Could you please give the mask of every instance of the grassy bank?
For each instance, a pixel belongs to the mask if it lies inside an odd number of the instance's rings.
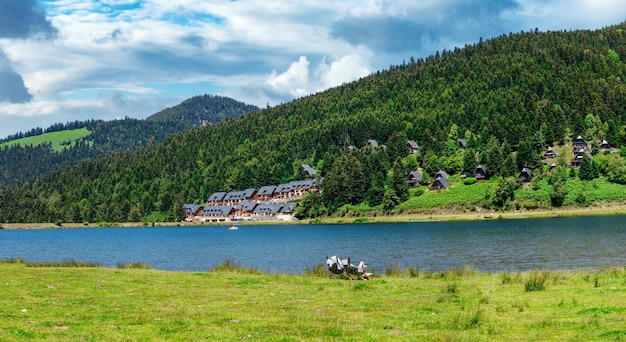
[[[194,273],[169,272],[146,269],[112,269],[96,267],[28,267],[23,263],[0,263],[0,322],[0,341],[31,340],[221,340],[321,341],[338,340],[364,341],[467,340],[577,340],[626,339],[626,270],[622,268],[593,271],[512,273],[493,274],[479,273],[467,268],[434,274],[398,271],[397,267],[389,267],[389,276],[379,276],[369,281],[334,280],[312,271],[302,275],[284,275],[266,274],[235,267],[218,267],[210,272]]]

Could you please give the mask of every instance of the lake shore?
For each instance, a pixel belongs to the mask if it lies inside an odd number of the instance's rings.
[[[499,219],[522,219],[568,217],[589,216],[626,215],[626,202],[616,202],[586,207],[566,207],[547,209],[500,211],[491,211],[480,209],[473,211],[465,211],[451,210],[447,208],[434,208],[427,212],[422,213],[372,216],[353,216],[333,217],[284,222],[286,221],[237,222],[237,225],[252,224],[256,225],[269,224],[338,224],[361,223],[396,223],[419,222],[468,221]],[[72,228],[139,227],[145,227],[154,226],[158,227],[179,226],[218,226],[231,225],[233,222],[211,223],[167,222],[156,222],[147,224],[143,222],[104,223],[63,223],[59,225],[52,223],[3,223],[0,229],[49,229]]]

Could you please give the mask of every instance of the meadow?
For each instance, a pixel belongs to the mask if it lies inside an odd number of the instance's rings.
[[[48,143],[51,145],[51,149],[56,152],[60,152],[64,149],[74,146],[78,139],[86,137],[91,132],[86,128],[81,128],[79,129],[58,131],[14,140],[0,144],[0,149],[17,145],[24,147],[27,146],[37,146],[44,143]]]
[[[132,264],[109,268],[73,261],[62,263],[29,263],[19,260],[6,260],[0,264],[0,341],[42,340],[49,341],[84,340],[90,341],[199,340],[326,341],[407,341],[423,340],[446,341],[541,340],[626,340],[626,268],[609,267],[599,270],[480,273],[468,266],[437,273],[423,273],[417,268],[389,264],[385,270],[374,270],[375,276],[369,281],[330,279],[322,265],[297,275],[269,274],[228,261],[204,272],[169,272],[150,269],[148,265]]]

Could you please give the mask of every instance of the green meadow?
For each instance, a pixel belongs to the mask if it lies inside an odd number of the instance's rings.
[[[390,265],[384,270],[374,270],[376,274],[370,281],[354,281],[329,278],[323,266],[294,275],[264,273],[229,262],[203,272],[172,272],[153,270],[142,264],[120,265],[116,269],[75,262],[61,263],[28,263],[18,260],[7,260],[0,264],[0,341],[83,341],[214,340],[221,341],[244,340],[271,341],[413,341],[422,340],[445,341],[544,340],[626,340],[626,269],[610,267],[601,270],[482,273],[467,267],[436,273],[421,273],[418,268]]]
[[[57,131],[14,140],[0,144],[0,149],[17,145],[24,147],[25,146],[37,146],[46,143],[50,143],[52,151],[59,152],[65,148],[68,148],[74,145],[78,139],[85,137],[91,132],[86,128],[79,128],[81,129]]]

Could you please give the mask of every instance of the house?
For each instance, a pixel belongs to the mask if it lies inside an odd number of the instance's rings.
[[[589,158],[591,159],[591,158],[587,150],[588,149],[583,148],[574,153],[574,156],[570,164],[571,167],[576,168],[580,167],[582,163],[583,158],[585,155]]]
[[[434,177],[435,179],[439,177],[441,177],[447,180],[449,177],[449,176],[446,171],[440,170],[434,175]]]
[[[518,178],[524,182],[530,182],[532,178],[531,170],[527,167],[523,167],[518,177]]]
[[[457,140],[459,147],[460,148],[467,148],[467,143],[465,139],[459,139]]]
[[[377,141],[372,139],[369,139],[366,144],[366,146],[371,147],[377,147],[379,146]]]
[[[448,182],[445,178],[441,177],[437,177],[433,183],[430,188],[432,190],[437,190],[446,189],[450,186]]]
[[[202,212],[203,208],[201,205],[195,204],[185,204],[183,205],[183,209],[185,212],[186,216],[185,221],[193,221],[196,216],[200,216]]]
[[[472,176],[478,180],[483,180],[488,179],[488,175],[485,167],[483,167],[485,166],[481,164],[477,166]]]
[[[602,141],[599,148],[599,152],[612,151],[612,147],[610,145],[606,140],[602,140]]]
[[[419,151],[419,147],[417,143],[416,142],[412,140],[408,140],[408,144],[409,154],[414,154],[418,152]]]
[[[559,157],[559,153],[552,147],[548,147],[548,148],[541,158],[546,159],[552,159],[558,157]]]
[[[250,200],[244,200],[246,201],[242,201],[235,207],[235,211],[234,215],[241,217],[251,217],[255,208],[256,207],[258,203],[256,201]]]
[[[281,208],[280,213],[283,214],[289,214],[289,215],[293,214],[293,212],[295,208],[298,204],[297,202],[288,202]]]
[[[207,201],[207,204],[210,205],[220,205],[224,204],[224,197],[228,194],[225,192],[216,192],[212,194]]]
[[[318,172],[307,164],[302,164],[302,167],[307,178],[314,178],[317,173]]]
[[[573,142],[573,150],[574,154],[575,154],[582,149],[584,149],[588,150],[589,148],[587,142],[579,135]]]
[[[413,188],[422,181],[422,174],[416,171],[412,171],[407,175],[406,182],[409,188]]]
[[[555,162],[554,162],[550,164],[549,169],[551,170],[557,167],[559,165]]]
[[[235,191],[229,192],[224,196],[223,200],[223,204],[234,206],[236,206],[242,201],[248,200],[252,200],[254,197],[254,193],[257,191],[254,189],[247,189],[243,191]]]
[[[234,214],[234,207],[227,205],[210,205],[212,206],[207,206],[203,208],[201,216],[201,220],[207,222],[205,221],[214,222],[223,222],[229,220],[230,216]]]
[[[276,186],[264,186],[260,188],[259,189],[254,197],[255,200],[260,201],[269,201],[273,199],[273,195],[276,188]]]

